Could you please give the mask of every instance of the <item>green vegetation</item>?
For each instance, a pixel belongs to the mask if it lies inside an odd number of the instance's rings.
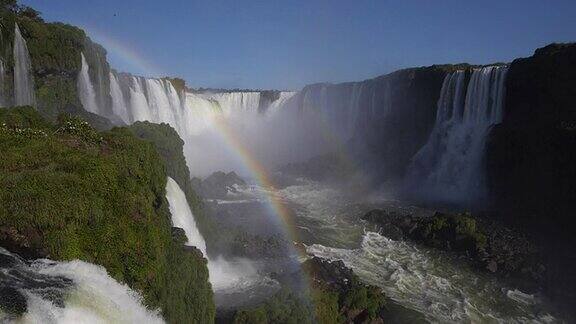
[[[3,85],[5,96],[10,99],[13,95],[13,69],[14,61],[12,51],[12,44],[14,37],[14,27],[17,22],[27,43],[33,70],[38,109],[42,115],[53,122],[61,112],[76,113],[82,106],[77,92],[76,81],[81,65],[80,53],[84,52],[90,65],[101,67],[101,74],[107,76],[100,81],[96,75],[92,76],[94,80],[98,80],[107,90],[109,65],[106,61],[106,52],[101,46],[94,43],[88,38],[83,30],[71,25],[60,23],[47,23],[42,20],[38,12],[29,7],[16,5],[16,1],[4,0],[0,2],[0,56],[6,68],[6,77]],[[97,93],[97,99],[104,107],[109,99],[103,93],[109,93],[104,89],[102,93]],[[87,113],[81,116],[92,123],[92,119]]]
[[[198,224],[199,229],[204,236],[213,238],[214,226],[206,215],[206,213],[202,205],[201,199],[192,188],[190,173],[183,153],[184,142],[170,125],[164,123],[160,124],[155,124],[146,121],[142,122],[136,122],[127,128],[137,137],[152,142],[157,150],[166,167],[166,174],[175,180],[184,192]]]
[[[416,230],[414,235],[421,239],[427,244],[432,246],[444,248],[446,244],[450,244],[449,248],[459,251],[466,251],[472,254],[476,254],[480,250],[487,248],[487,239],[486,235],[477,229],[476,220],[467,214],[450,214],[436,213],[433,217],[423,220]]]
[[[57,125],[47,123],[31,106],[0,110],[0,212],[0,245],[14,247],[31,255],[46,256],[56,260],[80,259],[104,266],[112,277],[141,292],[147,305],[152,308],[160,307],[166,320],[179,323],[186,322],[208,323],[213,321],[215,312],[205,259],[194,249],[186,248],[172,239],[170,216],[165,196],[166,170],[172,166],[165,166],[153,145],[137,138],[127,128],[116,128],[109,132],[98,133],[79,118],[61,117]]]
[[[250,234],[242,230],[216,222],[212,216],[213,211],[202,203],[194,188],[183,152],[184,143],[175,130],[169,124],[154,124],[146,121],[135,123],[127,128],[136,136],[153,143],[160,155],[166,167],[166,173],[175,180],[184,192],[193,212],[200,231],[207,242],[208,248],[208,253],[216,255],[220,254],[232,256],[255,257],[257,258],[275,256],[285,252],[285,246],[286,242],[278,237],[264,237]]]
[[[310,290],[306,293],[295,293],[288,289],[283,289],[263,304],[256,307],[241,310],[236,313],[234,319],[234,324],[253,323],[318,323],[325,324],[359,322],[368,322],[381,318],[381,313],[385,311],[387,303],[386,297],[378,287],[366,285],[349,269],[344,266],[342,262],[331,262],[316,258],[312,258],[303,263],[303,269],[308,281]]]
[[[284,289],[277,293],[271,298],[260,306],[238,311],[234,318],[234,324],[256,324],[279,323],[308,324],[314,323],[312,314],[312,308],[307,300],[302,296],[297,295],[288,290]]]

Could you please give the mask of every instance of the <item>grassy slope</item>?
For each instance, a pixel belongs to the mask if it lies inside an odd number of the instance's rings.
[[[113,277],[142,292],[149,307],[162,307],[165,318],[172,322],[212,322],[214,315],[214,307],[205,259],[194,251],[188,251],[172,241],[170,217],[165,196],[166,173],[164,164],[152,144],[136,139],[128,130],[120,127],[105,133],[98,133],[77,119],[66,119],[58,126],[46,124],[31,107],[14,109],[0,109],[0,208],[0,224],[4,229],[9,228],[25,238],[30,248],[47,252],[51,259],[62,260],[79,259],[103,265]]]

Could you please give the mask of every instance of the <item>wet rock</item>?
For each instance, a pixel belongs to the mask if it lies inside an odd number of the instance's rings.
[[[413,216],[407,213],[377,209],[369,212],[361,218],[376,225],[382,235],[393,239],[401,237],[399,230],[404,238],[430,247],[453,252],[467,256],[472,264],[481,270],[507,277],[515,277],[515,284],[519,284],[525,289],[533,289],[534,283],[541,279],[544,270],[539,249],[524,236],[495,221],[477,217],[470,214],[452,214],[436,212],[430,216]]]
[[[313,257],[302,264],[303,269],[310,279],[312,288],[326,291],[330,291],[338,293],[339,306],[341,314],[347,323],[426,323],[425,319],[419,314],[401,306],[386,297],[380,288],[363,283],[341,260],[331,261],[316,257]]]
[[[493,273],[496,273],[498,270],[498,265],[495,261],[490,261],[486,267],[486,269]]]
[[[10,287],[0,287],[0,309],[5,312],[12,315],[20,316],[27,312],[27,304],[26,297],[18,290],[14,288]]]
[[[14,227],[8,226],[0,226],[0,246],[4,247],[11,251],[12,251],[27,259],[47,258],[49,255],[48,251],[42,246],[42,237],[34,228],[24,228],[24,230],[19,230]]]
[[[185,232],[184,229],[177,227],[173,227],[171,228],[172,240],[175,242],[182,245],[185,245],[188,240]]]

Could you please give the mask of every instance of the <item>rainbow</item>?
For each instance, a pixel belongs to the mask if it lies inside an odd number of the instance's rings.
[[[142,55],[135,49],[129,46],[125,45],[126,43],[115,39],[106,35],[107,34],[94,27],[85,27],[85,28],[92,39],[106,48],[110,57],[112,60],[116,59],[117,63],[121,63],[127,67],[129,67],[131,71],[142,76],[155,77],[165,76],[163,69],[153,63],[148,59]]]
[[[262,188],[266,191],[266,204],[272,213],[277,216],[277,220],[280,221],[281,228],[286,231],[290,238],[294,242],[299,242],[299,238],[296,229],[294,214],[279,197],[277,187],[272,180],[266,167],[256,159],[250,149],[243,143],[239,139],[240,137],[233,128],[229,126],[227,120],[222,116],[218,116],[214,118],[214,125],[219,132],[218,133],[223,139],[228,149],[238,156],[243,164]]]
[[[241,163],[262,188],[266,191],[266,204],[272,214],[277,215],[277,220],[282,230],[286,231],[292,241],[299,242],[293,215],[292,211],[284,204],[277,193],[276,187],[271,179],[267,170],[254,156],[248,147],[242,143],[232,127],[230,127],[225,119],[217,117],[213,122],[219,134],[226,144],[226,148],[235,156],[239,158]],[[159,76],[163,75],[162,69],[152,63],[134,49],[98,30],[97,28],[90,27],[87,28],[89,35],[97,42],[101,44],[109,51],[109,55],[117,58],[128,66],[132,67],[139,71],[132,71],[145,75]]]

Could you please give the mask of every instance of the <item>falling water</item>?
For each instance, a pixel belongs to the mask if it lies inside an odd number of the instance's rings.
[[[439,101],[435,125],[428,141],[414,157],[408,170],[408,181],[410,186],[417,188],[420,194],[428,195],[429,198],[444,200],[449,199],[453,202],[464,203],[471,203],[483,198],[485,192],[482,162],[486,138],[491,126],[500,122],[503,117],[503,111],[504,89],[507,66],[491,66],[472,70],[469,82],[466,82],[466,72],[458,71],[447,75],[444,81]]]
[[[34,89],[34,83],[32,73],[31,61],[26,43],[21,34],[18,24],[15,24],[15,33],[13,55],[14,53],[14,90],[15,104],[19,106],[26,105],[35,106],[36,103]]]
[[[257,113],[259,105],[260,99],[260,92],[226,92],[222,93],[205,93],[201,94],[201,97],[217,101],[220,105],[224,113],[228,114],[236,112],[248,112]]]
[[[0,258],[2,262],[0,269],[0,288],[12,290],[12,296],[16,301],[19,293],[26,301],[26,312],[19,318],[15,315],[0,310],[0,322],[5,323],[137,323],[164,323],[158,312],[146,309],[141,296],[127,286],[116,281],[108,275],[103,267],[77,260],[65,262],[57,262],[45,259],[36,260],[31,263],[24,261],[17,256],[0,247]]]
[[[127,123],[132,123],[136,121],[148,121],[158,123],[167,123],[174,127],[183,138],[187,135],[196,133],[200,129],[206,126],[206,122],[210,120],[215,114],[228,116],[232,114],[257,114],[261,98],[260,92],[243,92],[201,93],[185,92],[179,93],[169,80],[163,79],[145,78],[128,75],[118,75],[114,72],[110,72],[110,95],[112,99],[112,107],[113,113]],[[280,92],[278,99],[271,102],[266,110],[277,111],[295,93],[291,92]]]
[[[81,53],[81,69],[78,76],[77,85],[78,90],[80,99],[84,109],[90,112],[95,113],[99,113],[98,104],[97,106],[95,90],[92,83],[90,79],[89,68],[87,62],[83,53]]]
[[[189,206],[184,193],[176,182],[172,178],[168,177],[166,190],[167,192],[167,199],[169,203],[170,210],[172,217],[173,226],[184,229],[187,239],[187,245],[194,246],[201,250],[206,257],[206,244],[203,237],[198,230],[197,225],[192,212]]]
[[[266,285],[269,283],[263,280],[257,273],[251,262],[245,259],[226,260],[220,257],[216,258],[208,258],[206,251],[206,244],[204,239],[199,231],[193,214],[189,206],[184,193],[176,182],[168,176],[166,189],[173,225],[183,229],[188,240],[186,245],[198,248],[208,260],[208,266],[211,284],[216,292],[221,291],[228,290],[229,293],[239,289],[245,289],[249,287],[254,287],[257,283]]]
[[[129,123],[131,119],[128,110],[126,109],[126,105],[123,92],[120,86],[119,81],[117,77],[114,73],[110,72],[109,74],[110,84],[110,90],[112,101],[112,108],[113,114],[121,119],[125,123]]]

